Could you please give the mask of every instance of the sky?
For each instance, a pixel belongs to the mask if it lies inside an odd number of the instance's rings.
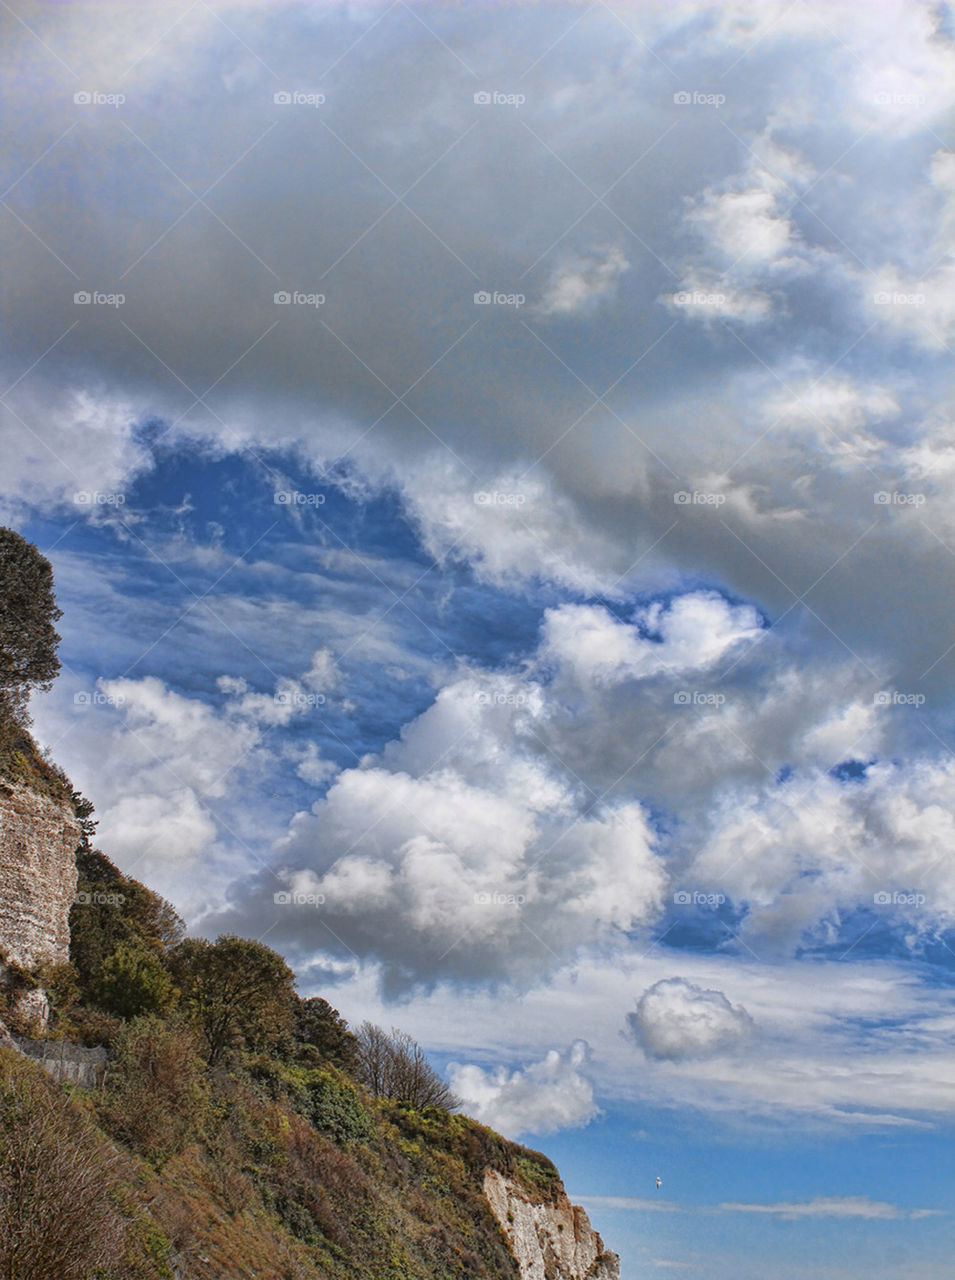
[[[1,519],[34,540],[55,566],[63,674],[31,703],[36,735],[96,806],[99,845],[118,865],[170,898],[195,934],[261,937],[350,1020],[398,1025],[421,1041],[473,1116],[551,1155],[621,1263],[622,1277],[937,1280],[950,1272],[955,1096],[955,443],[951,354],[955,328],[955,17],[949,5],[911,1],[487,3],[4,2],[3,318]]]

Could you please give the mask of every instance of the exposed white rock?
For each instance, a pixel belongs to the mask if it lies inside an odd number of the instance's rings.
[[[75,896],[77,875],[75,852],[81,832],[71,807],[21,785],[0,784],[0,949],[8,961],[27,968],[45,958],[61,964],[69,959],[69,912]]]
[[[562,1190],[554,1202],[536,1202],[521,1186],[493,1169],[487,1169],[484,1182],[485,1195],[508,1240],[519,1266],[522,1280],[619,1280],[619,1260],[617,1255],[605,1250],[602,1239],[592,1227],[585,1210],[572,1204]]]

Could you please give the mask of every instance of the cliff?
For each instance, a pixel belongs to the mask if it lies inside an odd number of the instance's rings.
[[[619,1280],[619,1260],[617,1255],[605,1250],[601,1237],[594,1231],[584,1210],[571,1204],[561,1186],[554,1199],[543,1200],[531,1194],[517,1182],[494,1169],[487,1169],[484,1180],[485,1195],[504,1233],[520,1269],[521,1280]]]
[[[0,952],[7,961],[27,969],[45,958],[59,964],[69,960],[69,914],[76,892],[77,876],[75,853],[82,832],[70,805],[21,784],[0,782]]]

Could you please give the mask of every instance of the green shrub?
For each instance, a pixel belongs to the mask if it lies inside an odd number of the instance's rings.
[[[199,1132],[208,1109],[208,1087],[195,1033],[188,1026],[151,1017],[140,1017],[127,1024],[117,1035],[109,1075],[108,1096],[103,1108],[104,1121],[109,1129],[149,1159],[157,1163],[182,1150]]]
[[[314,1127],[327,1135],[338,1145],[345,1145],[350,1142],[369,1142],[374,1134],[374,1124],[353,1087],[337,1078],[329,1072],[311,1073],[306,1085],[305,1116]]]
[[[136,943],[121,943],[101,967],[95,987],[96,1000],[105,1010],[123,1018],[130,1018],[145,1014],[161,1014],[171,1007],[177,996],[171,978],[160,957]]]

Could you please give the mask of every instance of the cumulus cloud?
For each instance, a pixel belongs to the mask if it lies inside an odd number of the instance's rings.
[[[907,764],[872,764],[858,781],[847,786],[827,772],[791,776],[779,784],[746,794],[727,795],[709,820],[709,831],[691,872],[706,884],[722,883],[723,891],[748,908],[741,934],[755,949],[789,950],[803,940],[837,937],[841,916],[856,907],[866,907],[885,922],[905,919],[911,946],[950,925],[955,916],[955,876],[941,852],[955,835],[950,805],[955,767],[950,759],[933,761],[922,758]]]
[[[593,1084],[583,1073],[590,1055],[587,1042],[576,1039],[566,1051],[550,1050],[543,1059],[524,1068],[510,1071],[504,1066],[489,1071],[476,1065],[450,1063],[447,1076],[453,1090],[462,1099],[462,1110],[512,1139],[527,1134],[548,1134],[562,1129],[584,1127],[600,1114],[594,1100]]]
[[[694,592],[675,597],[668,605],[658,602],[635,613],[634,624],[622,623],[600,606],[568,605],[545,612],[541,649],[542,660],[559,664],[561,672],[582,681],[609,684],[667,673],[695,671],[716,663],[734,644],[757,637],[762,622],[752,606],[732,606],[718,593]]]
[[[626,1016],[632,1036],[649,1056],[657,1059],[678,1061],[687,1058],[703,1058],[739,1047],[752,1033],[755,1025],[746,1010],[730,1002],[721,991],[703,989],[681,978],[663,979],[644,992],[637,1003],[636,1010]]]

